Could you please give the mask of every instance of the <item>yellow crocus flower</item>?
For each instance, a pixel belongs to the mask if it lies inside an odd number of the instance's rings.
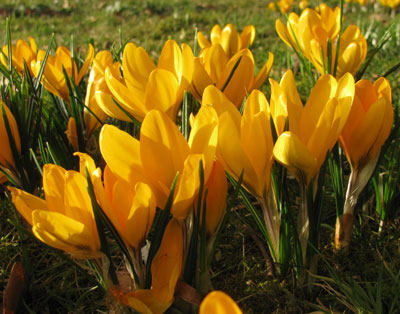
[[[19,39],[16,44],[11,46],[12,54],[12,64],[20,74],[24,72],[24,60],[32,76],[33,74],[31,67],[31,62],[36,60],[37,48],[36,42],[33,38],[28,36],[29,43],[23,40]],[[4,45],[2,49],[4,55],[0,53],[0,61],[4,66],[8,67],[8,46]]]
[[[272,135],[270,127],[270,114],[269,105],[263,93],[255,89],[250,95],[246,101],[242,117],[238,111],[227,110],[220,115],[219,120],[219,131],[218,148],[221,155],[221,161],[224,165],[225,169],[238,179],[244,169],[243,186],[257,197],[264,197],[265,191],[269,189],[270,179],[270,174],[273,161],[272,151],[273,147]]]
[[[373,83],[367,80],[361,80],[356,83],[354,101],[347,121],[342,131],[340,138],[340,142],[350,164],[351,169],[343,212],[337,219],[335,234],[335,245],[336,249],[342,249],[348,247],[351,241],[354,209],[359,195],[366,185],[374,171],[378,160],[381,147],[389,135],[393,124],[393,112],[390,83],[382,77]]]
[[[111,171],[129,183],[133,184],[139,180],[150,184],[156,195],[157,204],[160,208],[164,208],[173,181],[177,173],[179,174],[171,213],[178,219],[184,219],[197,194],[199,186],[199,166],[202,159],[204,168],[205,182],[207,181],[211,171],[217,144],[217,132],[218,116],[212,108],[202,108],[196,116],[188,141],[183,137],[178,128],[166,113],[156,110],[150,111],[143,121],[140,134],[140,142],[126,133],[110,125],[106,125],[102,128],[99,141],[101,153]]]
[[[189,89],[192,78],[193,68],[193,53],[189,45],[183,44],[181,49],[176,42],[172,40],[168,40],[165,44],[160,55],[157,67],[156,66],[142,47],[137,47],[132,43],[128,43],[124,48],[122,64],[123,74],[123,79],[119,74],[107,67],[105,73],[105,77],[107,85],[115,101],[125,110],[139,121],[142,122],[146,114],[150,111],[154,109],[167,113],[172,120],[175,120],[182,101],[185,90]],[[130,121],[129,117],[121,111],[110,97],[99,97],[98,101],[103,110],[113,117],[121,120]]]
[[[4,104],[0,99],[0,144],[1,148],[0,153],[0,166],[9,169],[15,170],[15,163],[10,144],[10,140],[8,136],[4,118],[2,111],[4,110],[7,120],[11,130],[12,137],[19,154],[21,151],[21,144],[20,137],[17,124],[13,115],[9,109],[6,104]]]
[[[319,78],[311,93],[305,106],[303,107],[298,94],[291,71],[288,71],[285,75],[283,80],[287,83],[281,83],[281,87],[276,83],[272,83],[272,94],[277,93],[275,89],[281,89],[284,85],[286,89],[286,95],[293,94],[285,99],[292,99],[286,103],[289,122],[289,131],[284,132],[279,136],[274,148],[273,153],[276,160],[289,169],[295,176],[301,185],[307,186],[311,180],[318,172],[325,159],[327,152],[331,149],[337,141],[349,114],[354,95],[354,79],[351,74],[347,74],[337,81],[332,75],[324,75]]]
[[[181,228],[178,222],[173,218],[168,224],[163,237],[160,247],[155,256],[152,262],[151,268],[152,278],[152,285],[150,289],[139,289],[125,294],[121,291],[114,288],[112,292],[118,301],[130,307],[143,314],[160,314],[165,312],[171,305],[174,299],[174,295],[176,284],[182,272],[183,254],[183,237]]]
[[[215,44],[220,44],[223,49],[228,57],[229,59],[239,51],[246,48],[250,47],[253,43],[255,38],[255,28],[252,24],[245,27],[240,35],[233,24],[227,24],[223,29],[218,25],[214,25],[211,31],[210,37],[211,43],[202,32],[198,32],[197,35],[198,44],[202,49],[210,47]]]
[[[243,313],[233,299],[228,295],[222,291],[212,291],[205,297],[200,305],[199,314],[241,314]]]
[[[296,13],[290,13],[286,27],[279,18],[276,22],[276,30],[280,38],[288,45],[304,55],[315,67],[322,74],[333,74],[335,65],[336,52],[339,39],[340,25],[340,10],[338,7],[333,10],[325,4],[319,5],[319,12],[311,9],[305,9],[299,17]],[[359,28],[355,25],[350,25],[343,33],[340,38],[340,44],[337,59],[336,77],[339,78],[348,72],[355,74],[366,57],[367,51],[367,43]],[[330,49],[328,44],[329,40],[331,42]],[[329,69],[329,55],[331,64]]]
[[[243,116],[242,117],[237,109],[228,109],[234,107],[228,102],[224,101],[222,97],[218,96],[213,99],[207,99],[217,107],[221,113],[219,118],[218,151],[219,159],[229,173],[238,181],[243,171],[243,178],[242,185],[257,198],[262,207],[265,221],[272,245],[271,249],[275,260],[279,261],[279,231],[280,227],[279,214],[274,206],[270,206],[269,202],[270,192],[271,172],[273,161],[273,142],[270,124],[270,111],[268,102],[262,92],[255,90],[248,97],[244,106]],[[225,103],[221,106],[221,100]]]
[[[227,55],[220,44],[215,44],[207,48],[203,49],[199,57],[195,58],[194,65],[193,79],[191,87],[191,92],[197,99],[201,100],[203,95],[204,89],[209,85],[214,85],[224,93],[228,98],[232,102],[238,107],[242,104],[244,97],[254,89],[259,89],[263,84],[271,69],[274,57],[272,53],[269,53],[269,58],[257,75],[255,75],[255,63],[253,55],[249,49],[243,49],[238,52],[231,58]]]
[[[65,46],[59,46],[56,50],[55,56],[49,55],[45,67],[42,79],[45,88],[50,92],[68,102],[69,102],[69,93],[66,81],[65,80],[63,72],[63,68],[64,68],[69,78],[74,80],[74,81],[77,86],[88,70],[92,62],[94,55],[94,48],[90,43],[88,46],[88,52],[84,62],[79,71],[75,62],[71,56],[71,52]],[[46,53],[44,50],[39,50],[38,52],[36,61],[32,61],[31,66],[34,74],[37,78]]]
[[[9,189],[12,193],[12,200],[16,208],[19,212],[32,227],[32,232],[39,240],[52,247],[65,251],[75,258],[86,259],[101,257],[100,244],[93,212],[91,200],[87,190],[88,185],[86,177],[79,172],[75,171],[68,171],[58,165],[46,164],[43,168],[43,187],[45,200],[19,189],[10,186]],[[86,170],[81,169],[81,172]]]
[[[382,77],[373,83],[367,80],[361,80],[356,83],[354,101],[348,119],[342,131],[340,138],[340,142],[353,169],[359,169],[363,167],[369,162],[374,159],[379,152],[381,147],[389,135],[393,122],[393,112],[390,83]]]

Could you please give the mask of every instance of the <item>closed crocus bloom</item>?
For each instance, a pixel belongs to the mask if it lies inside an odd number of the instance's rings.
[[[178,219],[184,219],[197,194],[199,186],[199,171],[200,161],[203,162],[205,178],[207,181],[211,170],[217,143],[217,132],[218,117],[212,107],[201,109],[197,115],[188,140],[186,140],[172,120],[163,112],[155,110],[148,113],[142,124],[140,136],[140,142],[126,133],[108,125],[104,126],[100,134],[100,150],[107,164],[112,172],[130,183],[138,180],[149,183],[155,192],[158,206],[164,208],[172,184],[177,173],[179,174],[171,213]]]
[[[6,117],[8,122],[15,145],[19,154],[21,150],[21,145],[19,133],[17,124],[14,117],[9,109],[6,104],[4,104],[0,99],[0,147],[1,145],[0,154],[0,166],[11,169],[15,169],[15,163],[10,144],[10,139],[9,139],[4,118]],[[4,110],[5,115],[6,116],[2,115]]]
[[[255,28],[252,24],[245,27],[240,35],[238,33],[234,25],[228,23],[222,30],[218,24],[214,26],[211,31],[210,38],[211,42],[206,38],[202,32],[198,32],[197,37],[199,46],[203,49],[203,48],[207,48],[215,44],[220,44],[223,49],[228,57],[229,58],[235,54],[242,49],[247,48],[253,44],[255,37]]]
[[[254,90],[247,99],[242,117],[238,111],[226,111],[222,113],[219,119],[219,134],[218,145],[219,149],[225,169],[238,179],[244,170],[243,184],[253,195],[260,197],[264,197],[266,190],[268,190],[270,182],[270,174],[273,161],[272,151],[273,147],[272,135],[270,127],[270,112],[268,102],[263,94],[259,90]]]
[[[338,37],[340,30],[340,10],[338,7],[333,10],[325,4],[321,4],[318,8],[318,12],[311,9],[307,9],[302,12],[300,18],[296,13],[291,13],[288,18],[287,27],[278,19],[276,22],[276,30],[281,39],[289,46],[302,53],[316,68],[322,74],[335,74],[339,78],[348,72],[354,74],[359,68],[366,57],[367,51],[367,42],[357,26],[351,25],[345,30],[340,38]],[[339,54],[336,59],[336,51],[339,43]]]
[[[221,45],[216,44],[204,49],[203,49],[199,57],[195,58],[194,65],[193,79],[191,89],[193,95],[200,100],[201,100],[205,88],[209,85],[214,85],[224,93],[228,98],[232,102],[239,108],[246,94],[261,87],[268,75],[271,69],[273,61],[273,54],[269,52],[269,58],[255,77],[255,64],[253,55],[249,49],[243,49],[238,52],[231,58],[228,57]]]
[[[277,2],[277,4],[282,14],[285,14],[290,11],[291,7],[293,3],[293,0],[281,0]]]
[[[233,299],[228,295],[222,291],[212,291],[205,297],[200,305],[199,314],[241,314],[243,313]]]
[[[341,134],[340,141],[352,168],[358,169],[363,167],[370,161],[375,158],[384,142],[390,133],[393,122],[393,110],[391,98],[391,88],[389,82],[383,76],[373,83],[367,80],[361,80],[356,83],[354,101],[348,119]]]
[[[297,95],[292,97],[293,101],[288,101],[287,106],[289,125],[289,130],[281,134],[276,143],[273,151],[275,159],[290,170],[301,184],[308,185],[313,177],[318,173],[319,169],[324,161],[327,153],[334,145],[338,139],[349,114],[354,95],[354,79],[351,74],[347,74],[337,81],[332,75],[324,75],[319,78],[311,93],[305,106],[303,107],[292,79],[288,80],[287,88]],[[271,87],[276,89],[276,83]]]
[[[340,141],[343,149],[351,166],[351,172],[349,178],[345,201],[342,215],[337,217],[335,236],[335,249],[342,249],[347,248],[351,242],[354,212],[358,197],[368,182],[377,164],[381,147],[389,135],[393,122],[393,111],[390,86],[388,82],[385,78],[381,77],[374,83],[367,80],[361,80],[356,83],[354,101],[347,121],[341,133]]]
[[[167,113],[172,120],[175,120],[185,91],[189,88],[192,79],[193,67],[193,53],[189,45],[183,44],[181,49],[176,42],[172,40],[168,40],[165,44],[160,55],[157,67],[156,66],[142,47],[137,47],[132,43],[128,43],[124,48],[122,64],[123,72],[123,79],[116,73],[107,68],[105,72],[105,78],[109,89],[114,99],[108,97],[100,98],[98,102],[103,102],[102,107],[108,107],[113,113],[108,112],[109,115],[120,120],[130,121],[129,117],[119,109],[113,109],[116,107],[114,100],[126,111],[131,115],[141,122],[149,111],[155,109]]]
[[[95,130],[105,121],[108,115],[114,116],[113,111],[122,112],[115,104],[112,108],[100,106],[104,103],[97,100],[105,97],[112,98],[111,93],[108,88],[105,79],[105,71],[107,67],[116,77],[120,76],[120,69],[119,71],[120,63],[118,62],[113,63],[111,52],[104,50],[95,55],[89,77],[85,101],[84,118],[86,130],[86,136],[89,138],[93,132]]]
[[[160,247],[155,256],[152,262],[151,268],[152,280],[152,285],[150,289],[141,289],[125,294],[121,291],[116,290],[112,291],[119,302],[129,306],[139,312],[145,314],[159,314],[163,313],[169,308],[173,301],[176,284],[182,272],[183,252],[183,238],[181,229],[178,222],[173,218],[167,225]]]
[[[82,66],[78,72],[77,66],[74,60],[71,56],[71,52],[64,46],[59,46],[56,50],[55,56],[49,55],[43,73],[42,82],[47,90],[57,96],[69,102],[69,93],[66,81],[64,76],[63,69],[64,68],[69,78],[73,79],[75,84],[78,85],[88,70],[92,62],[94,55],[94,48],[90,43],[88,46],[88,52]],[[44,50],[39,50],[36,61],[31,62],[32,71],[37,78],[46,53]]]
[[[29,43],[23,40],[19,39],[16,44],[11,46],[12,52],[12,63],[18,72],[23,73],[24,71],[24,60],[32,76],[33,73],[31,67],[31,62],[36,60],[37,48],[36,42],[33,38],[28,36]],[[2,53],[0,56],[1,61],[4,66],[8,67],[8,59],[7,61],[8,53],[8,46],[4,45],[2,49],[4,56]]]
[[[86,177],[79,172],[73,171],[68,171],[59,166],[50,164],[46,164],[43,168],[43,185],[45,200],[37,197],[24,191],[11,187],[9,189],[12,193],[12,200],[15,206],[20,213],[32,227],[33,234],[41,241],[52,247],[65,251],[75,258],[87,259],[96,258],[101,256],[99,239],[90,197],[87,191],[88,186]]]

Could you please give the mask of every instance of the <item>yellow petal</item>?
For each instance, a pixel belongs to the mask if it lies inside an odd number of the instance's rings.
[[[6,119],[7,118],[11,131],[12,136],[16,147],[20,154],[21,148],[20,138],[17,124],[15,119],[11,112],[5,104],[0,100],[0,143],[1,147],[0,154],[0,164],[8,168],[15,168],[15,164],[13,156],[11,149],[10,142],[5,124],[5,121],[2,112],[4,110]]]
[[[317,161],[307,148],[294,133],[290,132],[284,132],[278,139],[274,147],[273,152],[275,159],[292,172],[300,183],[304,184],[308,184],[313,176],[316,172]]]
[[[264,182],[259,182],[259,177],[256,173],[244,150],[243,150],[240,138],[240,129],[238,125],[240,122],[240,116],[238,121],[234,122],[235,117],[231,116],[229,112],[226,112],[220,116],[219,130],[218,143],[219,151],[221,155],[221,161],[227,171],[237,179],[239,178],[244,169],[243,184],[248,190],[257,195],[261,196],[263,192]]]
[[[261,69],[257,74],[252,85],[251,89],[260,89],[261,87],[264,83],[269,74],[273,64],[274,60],[274,56],[270,51],[268,54],[268,58],[267,60]]]
[[[224,88],[223,92],[231,102],[239,108],[244,98],[251,88],[254,74],[254,64],[252,59],[246,55],[243,55],[232,58],[228,63],[219,77],[217,82],[216,87],[222,90]],[[236,69],[234,69],[236,64],[237,64]]]
[[[104,159],[112,172],[128,182],[135,182],[143,179],[142,170],[142,165],[140,157],[140,146],[139,141],[131,136],[127,133],[118,129],[117,127],[110,125],[104,125],[100,133],[99,140],[100,151]]]
[[[47,210],[47,204],[44,200],[22,190],[18,189],[14,187],[8,186],[8,190],[12,192],[12,201],[18,211],[31,226],[32,224],[32,212],[35,210]]]
[[[242,49],[247,48],[253,44],[255,37],[255,35],[256,31],[254,26],[252,25],[247,25],[243,30],[240,37],[241,45],[240,49]]]
[[[197,195],[200,184],[199,171],[200,162],[203,156],[199,154],[193,154],[188,156],[184,163],[182,173],[181,171],[171,212],[174,217],[178,219],[185,219],[192,204]]]
[[[191,92],[197,99],[201,100],[203,95],[203,92],[207,86],[211,85],[214,83],[204,68],[204,67],[199,58],[194,58],[193,75],[191,87]]]
[[[183,91],[179,95],[179,83],[176,77],[172,72],[162,69],[156,68],[150,75],[148,83],[146,88],[145,103],[145,107],[146,113],[154,109],[159,110],[168,114],[171,119],[175,121],[179,106],[183,97]]]
[[[64,190],[66,170],[59,166],[51,164],[46,164],[43,168],[43,187],[48,209],[50,211],[59,212],[65,215],[64,200]]]
[[[221,291],[213,291],[206,296],[200,305],[199,314],[242,314],[242,312],[236,303],[232,299],[230,296]]]
[[[99,246],[99,241],[97,235],[92,233],[90,229],[86,227],[84,223],[75,220],[67,216],[62,215],[61,213],[38,210],[35,210],[32,215],[33,226],[32,231],[37,238],[48,245],[74,255],[78,258],[82,258],[82,255],[87,255],[83,258],[88,258],[98,256]]]
[[[197,35],[197,40],[200,47],[201,48],[206,48],[212,45],[211,44],[209,41],[202,32],[198,32]]]
[[[189,148],[186,140],[180,132],[174,122],[164,113],[157,110],[153,110],[148,113],[142,124],[140,136],[140,154],[146,174],[150,181],[155,183],[164,194],[168,196],[171,185],[175,177],[176,173],[182,171],[184,162],[189,153]]]

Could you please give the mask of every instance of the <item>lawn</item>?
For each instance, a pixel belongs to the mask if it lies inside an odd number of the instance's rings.
[[[275,162],[273,168],[274,180],[284,182],[275,192],[274,202],[280,204],[279,212],[282,222],[279,235],[288,235],[280,246],[280,258],[275,257],[269,241],[267,227],[263,224],[262,203],[252,188],[252,181],[232,172],[226,160],[224,166],[231,180],[228,187],[227,213],[217,232],[215,249],[209,260],[211,286],[185,271],[175,291],[174,303],[166,313],[196,313],[200,299],[209,287],[227,292],[245,313],[310,313],[314,311],[325,313],[399,313],[400,303],[400,151],[399,147],[400,121],[400,19],[399,8],[391,9],[369,0],[365,6],[355,3],[344,3],[343,28],[356,23],[366,40],[369,54],[355,77],[374,81],[384,75],[390,84],[394,117],[390,135],[382,147],[377,164],[366,179],[367,184],[356,200],[351,245],[346,250],[336,250],[334,240],[339,204],[344,204],[345,184],[341,201],[333,175],[338,173],[342,185],[348,182],[352,168],[340,147],[330,148],[327,161],[320,165],[325,172],[312,177],[313,183],[304,187],[306,194],[302,194],[301,176]],[[286,24],[285,14],[267,9],[269,1],[227,0],[175,0],[113,1],[89,0],[19,1],[3,0],[0,5],[1,45],[7,45],[9,27],[12,43],[33,36],[40,50],[65,46],[74,50],[80,67],[83,63],[90,43],[96,52],[103,50],[111,51],[115,60],[121,57],[125,45],[130,42],[145,49],[152,60],[157,62],[166,40],[189,44],[196,57],[201,49],[195,40],[199,31],[208,36],[213,26],[231,23],[240,31],[248,25],[254,25],[257,35],[251,48],[257,73],[267,61],[269,52],[274,53],[274,62],[268,77],[279,82],[287,69],[292,69],[301,100],[305,104],[320,75],[307,60],[301,58],[280,39],[275,29],[275,21],[279,18]],[[115,295],[121,291],[101,276],[97,262],[71,258],[61,250],[50,247],[35,238],[29,225],[14,208],[7,187],[13,181],[0,186],[0,290],[3,296],[15,262],[23,262],[25,274],[23,282],[14,281],[11,299],[3,300],[4,305],[15,300],[18,305],[17,313],[109,313]],[[1,96],[4,103],[15,105],[21,115],[16,118],[21,135],[22,152],[17,163],[21,176],[16,182],[35,195],[43,197],[41,166],[47,163],[56,163],[68,170],[78,168],[78,159],[74,157],[71,137],[66,132],[69,116],[82,118],[89,75],[85,75],[78,87],[70,86],[68,100],[54,95],[35,80],[26,79],[30,71],[9,73],[5,64],[1,70]],[[318,228],[315,240],[304,243],[311,257],[303,266],[297,251],[302,242],[295,229],[305,196],[310,201],[310,191],[321,182],[320,178],[326,180],[316,194],[322,198],[318,205],[314,194],[308,213],[313,223],[312,211],[318,207]],[[101,251],[111,253],[120,283],[126,279],[128,272],[124,266],[127,261],[112,227],[107,225],[113,218],[105,218],[103,205],[101,220],[96,220],[96,227],[102,221],[108,250],[100,236]],[[104,165],[111,163],[99,144],[100,128],[93,133],[93,147],[88,138],[79,138],[79,151],[90,153],[105,173]],[[183,97],[184,106],[177,115],[181,133],[188,129],[190,109],[197,115],[200,102],[186,93]],[[144,119],[108,118],[107,122],[138,138],[140,125]],[[202,257],[205,233],[198,216],[189,232],[198,232],[199,242],[191,248],[195,260]],[[150,233],[145,235],[156,244],[163,219],[167,219],[168,201],[162,211],[158,210]],[[271,104],[273,89],[267,79],[260,89]],[[371,127],[366,128],[365,138],[374,132],[377,122],[371,117]],[[262,152],[262,137],[254,141],[254,150]],[[9,129],[0,139],[2,145],[8,144]],[[290,12],[302,13],[298,3],[294,2]],[[270,135],[276,146],[278,134],[274,129]],[[32,119],[32,126],[23,123],[31,115],[40,119]],[[96,200],[95,192],[89,189],[88,200]],[[152,254],[149,242],[141,242],[144,247]],[[234,67],[232,74],[245,57],[240,57]],[[331,7],[340,6],[339,2],[327,1]],[[222,90],[235,78],[231,74]],[[191,270],[195,273],[201,266],[195,263]],[[8,169],[1,156],[0,167]],[[234,187],[242,179],[243,189]],[[330,169],[336,165],[340,165],[340,172]],[[78,133],[85,126],[77,123]],[[192,203],[202,205],[194,196]],[[172,205],[172,216],[177,216]],[[310,1],[311,8],[318,4]],[[335,151],[340,157],[335,160]]]

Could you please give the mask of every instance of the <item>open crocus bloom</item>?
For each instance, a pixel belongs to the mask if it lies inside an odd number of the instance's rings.
[[[123,304],[127,305],[143,314],[160,314],[165,312],[173,302],[176,283],[181,275],[183,259],[183,238],[181,229],[178,222],[173,218],[167,226],[160,247],[155,256],[152,262],[151,268],[152,278],[152,285],[150,289],[140,289],[126,294],[114,288],[113,293],[117,300]]]
[[[94,49],[90,43],[88,46],[88,51],[84,63],[78,72],[77,66],[74,60],[71,56],[71,52],[64,46],[59,46],[56,51],[55,56],[49,55],[45,67],[42,79],[45,88],[50,92],[68,102],[69,102],[69,93],[67,84],[64,77],[63,68],[64,68],[69,78],[74,80],[75,85],[78,85],[88,70],[92,62],[94,55]],[[38,77],[40,69],[46,53],[44,50],[38,50],[37,59],[31,63],[32,70],[35,76]]]
[[[283,78],[281,84],[272,83],[272,89],[279,88],[278,92],[272,91],[272,94],[277,93],[282,93],[282,86],[286,89],[283,94],[286,95],[287,103],[287,108],[289,123],[289,131],[283,132],[279,137],[275,145],[273,152],[275,159],[290,170],[301,184],[308,185],[313,177],[317,174],[321,166],[325,159],[327,152],[332,149],[334,145],[337,141],[346,121],[350,111],[354,96],[354,79],[351,74],[347,74],[337,81],[332,75],[324,75],[319,78],[311,93],[305,106],[301,102],[294,81],[292,72],[288,71]]]
[[[10,144],[10,140],[7,131],[5,121],[5,117],[7,118],[11,131],[12,137],[18,152],[20,153],[21,147],[20,137],[17,124],[15,119],[13,115],[9,109],[6,104],[4,104],[0,99],[0,148],[1,146],[0,153],[0,166],[6,168],[11,169],[15,169],[15,163]],[[6,116],[2,115],[4,110],[5,115]]]
[[[12,193],[12,201],[19,212],[32,227],[33,234],[40,240],[48,245],[69,253],[72,257],[84,259],[96,258],[102,256],[100,249],[100,244],[93,212],[91,200],[87,190],[88,186],[86,176],[79,172],[75,171],[68,171],[59,166],[50,164],[46,164],[43,168],[43,187],[45,196],[44,200],[19,189],[10,186],[9,189]],[[81,169],[82,173],[86,169]]]
[[[130,121],[129,116],[119,109],[114,100],[130,115],[141,122],[149,111],[155,109],[166,113],[174,122],[185,92],[189,87],[192,79],[193,67],[193,53],[189,45],[183,44],[181,49],[176,42],[172,40],[168,40],[165,44],[160,55],[157,68],[145,50],[141,47],[137,47],[132,43],[128,43],[124,48],[122,64],[123,74],[123,79],[120,74],[108,67],[106,68],[105,77],[107,85],[112,95],[112,98],[105,95],[99,95],[99,103],[103,110],[113,117],[121,120]]]
[[[393,122],[393,111],[391,95],[391,88],[389,82],[382,77],[373,83],[367,80],[361,80],[356,83],[354,101],[348,119],[341,134],[340,142],[353,169],[359,169],[363,167],[370,161],[374,159],[379,152],[382,145],[389,135]]]
[[[260,71],[255,76],[255,63],[253,55],[249,49],[242,49],[230,58],[225,52],[223,48],[220,44],[214,44],[207,48],[203,49],[199,57],[195,58],[194,65],[193,79],[191,87],[191,92],[197,99],[201,100],[206,87],[210,85],[214,85],[224,93],[228,99],[238,107],[242,104],[244,97],[254,89],[259,89],[262,85],[270,72],[273,62],[273,54],[269,53],[268,59]]]
[[[155,193],[158,207],[164,208],[167,199],[176,174],[179,173],[171,214],[178,219],[184,219],[196,196],[200,185],[199,174],[200,160],[203,164],[205,181],[207,181],[211,171],[217,144],[217,131],[218,117],[212,107],[202,108],[196,116],[188,141],[183,137],[178,128],[166,113],[156,110],[149,112],[143,121],[140,134],[140,142],[126,133],[111,125],[106,125],[102,128],[99,141],[101,153],[111,171],[116,175],[133,185],[139,181],[148,183]]]
[[[321,4],[319,8],[319,13],[311,9],[304,10],[299,17],[296,13],[290,13],[286,27],[279,18],[276,22],[276,30],[279,36],[286,44],[302,54],[311,61],[318,71],[322,74],[328,73],[333,74],[335,70],[336,51],[339,39],[340,27],[340,10],[338,7],[333,10],[325,4]],[[343,33],[340,37],[340,44],[337,59],[336,77],[339,78],[348,72],[355,74],[366,57],[367,51],[367,43],[359,28],[354,25],[350,25]]]
[[[205,297],[200,305],[199,314],[241,314],[243,313],[233,299],[228,295],[222,291],[212,291]]]
[[[32,76],[33,74],[31,67],[31,62],[36,60],[37,48],[36,42],[31,36],[28,37],[29,43],[23,40],[19,39],[16,44],[17,45],[12,45],[12,64],[20,74],[24,72],[24,60]],[[8,46],[4,45],[2,49],[4,56],[2,53],[0,56],[1,63],[8,68]]]
[[[220,44],[223,49],[229,58],[241,50],[247,48],[253,44],[255,37],[255,28],[252,24],[245,27],[240,35],[238,33],[234,25],[228,23],[222,30],[219,25],[215,24],[211,31],[210,37],[210,41],[206,38],[202,32],[198,32],[197,35],[198,44],[202,49],[207,48],[215,44]]]

